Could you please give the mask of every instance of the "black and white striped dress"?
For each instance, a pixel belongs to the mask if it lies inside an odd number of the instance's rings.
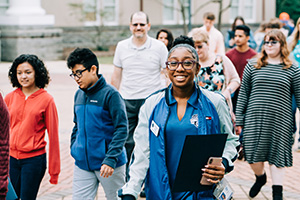
[[[287,167],[292,166],[293,160],[292,156],[293,134],[292,98],[292,93],[295,94],[297,105],[300,105],[300,69],[293,65],[288,69],[282,69],[284,65],[275,65],[269,64],[259,69],[254,68],[255,63],[252,62],[247,64],[244,70],[240,92],[238,97],[236,113],[236,126],[244,126],[243,131],[244,131],[243,142],[245,154],[245,159],[250,163],[262,162],[267,161],[277,167]]]

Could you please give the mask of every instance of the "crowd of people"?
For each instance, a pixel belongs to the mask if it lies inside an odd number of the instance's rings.
[[[67,66],[71,71],[70,75],[79,86],[74,98],[74,125],[71,135],[71,155],[75,161],[73,179],[73,200],[95,199],[99,184],[103,187],[107,199],[135,200],[140,194],[148,199],[176,200],[185,199],[216,199],[215,187],[223,179],[225,174],[233,170],[234,162],[237,158],[247,161],[257,179],[249,191],[249,196],[253,199],[267,182],[265,163],[269,163],[272,182],[273,200],[283,200],[283,181],[285,169],[293,164],[292,147],[296,130],[295,115],[297,107],[300,103],[300,17],[294,27],[287,13],[281,13],[280,17],[261,24],[257,31],[252,31],[241,16],[236,17],[225,37],[214,27],[215,17],[213,13],[208,12],[203,15],[203,26],[191,30],[187,36],[180,36],[174,39],[172,32],[167,29],[160,29],[154,39],[148,35],[151,25],[147,14],[143,12],[134,12],[130,18],[131,37],[121,41],[117,44],[113,61],[114,71],[109,85],[99,71],[99,65],[96,55],[88,48],[77,48],[68,56]],[[8,73],[12,86],[16,89],[4,97],[0,96],[0,199],[6,199],[8,176],[19,200],[36,200],[40,185],[47,168],[47,157],[51,185],[59,182],[60,166],[58,115],[53,97],[44,89],[50,82],[49,73],[42,60],[35,55],[22,54],[13,61]],[[224,133],[227,137],[220,164],[208,163],[194,176],[201,175],[212,186],[202,191],[191,190],[178,192],[173,190],[178,167],[186,136],[191,135],[210,135]],[[49,140],[49,151],[47,156],[45,136],[47,132]]]

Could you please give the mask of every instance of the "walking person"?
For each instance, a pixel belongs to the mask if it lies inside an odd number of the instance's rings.
[[[244,25],[239,25],[235,27],[234,36],[235,34],[234,39],[236,46],[232,49],[227,52],[226,55],[232,62],[235,67],[241,81],[243,73],[243,72],[246,65],[249,60],[254,57],[257,53],[251,48],[250,47],[248,42],[250,37],[250,30],[248,26]],[[233,110],[235,114],[238,94],[239,92],[239,87],[234,93],[233,97],[232,98]]]
[[[237,103],[236,118],[237,134],[243,129],[243,144],[245,156],[245,160],[248,162],[256,177],[256,181],[250,190],[249,195],[252,198],[257,195],[267,180],[264,166],[265,162],[269,163],[273,185],[272,187],[274,200],[283,200],[283,180],[286,167],[291,167],[293,163],[292,153],[293,135],[294,131],[293,124],[292,101],[292,95],[294,94],[298,105],[300,105],[300,70],[297,66],[293,65],[290,59],[285,36],[280,30],[272,30],[265,34],[261,56],[254,62],[249,62],[244,70],[242,83]]]
[[[0,95],[0,200],[4,200],[6,199],[6,195],[8,191],[8,180],[9,160],[9,138],[10,122],[9,113],[6,105],[3,99],[1,93]]]
[[[209,36],[209,43],[208,41],[209,49],[210,53],[216,53],[214,54],[224,55],[225,53],[225,51],[224,38],[221,32],[214,27],[215,20],[215,16],[214,14],[210,12],[206,12],[203,16],[203,26],[199,28],[199,29],[205,31]],[[198,29],[198,28],[196,28],[191,31],[195,30],[198,31]]]
[[[231,116],[233,121],[235,121],[231,99],[231,94],[233,94],[240,84],[240,79],[236,70],[234,66],[230,60],[226,55],[219,55],[209,50],[210,47],[209,42],[210,40],[208,35],[205,31],[198,29],[191,31],[188,35],[193,38],[195,44],[195,48],[197,51],[199,58],[200,69],[197,75],[195,76],[196,84],[202,87],[211,91],[218,92],[222,93],[222,94],[226,99],[230,109]]]
[[[182,192],[176,193],[171,190],[173,185],[180,157],[186,135],[228,134],[227,140],[222,159],[223,166],[209,165],[205,168],[203,176],[209,179],[208,181],[212,183],[216,183],[220,181],[226,172],[230,172],[233,168],[233,160],[237,153],[235,148],[238,144],[238,137],[232,133],[232,125],[228,108],[225,100],[223,96],[198,87],[194,82],[194,78],[200,69],[198,56],[193,44],[193,40],[185,36],[182,36],[174,40],[174,47],[170,50],[166,64],[168,74],[172,83],[166,88],[157,92],[146,99],[145,103],[142,107],[139,116],[139,122],[134,134],[136,145],[134,151],[134,160],[130,168],[130,178],[126,185],[119,191],[119,195],[124,200],[137,199],[138,194],[145,178],[145,188],[147,199],[153,199],[157,200],[170,199],[176,200],[183,199],[205,199],[210,200],[214,198],[211,190],[203,192]]]
[[[256,52],[252,49],[250,48],[248,43],[250,35],[250,30],[248,26],[244,25],[240,25],[236,26],[234,34],[235,36],[234,38],[236,46],[232,49],[227,52],[226,55],[232,62],[234,65],[239,75],[239,78],[242,79],[243,72],[246,65],[248,61],[256,55]],[[239,87],[234,93],[231,98],[232,102],[233,109],[234,115],[236,112],[236,105],[239,92]],[[243,159],[243,151],[242,146],[241,146],[238,159],[241,160]],[[242,144],[242,132],[240,135],[240,141]]]
[[[13,87],[18,87],[14,91],[6,95],[5,99],[10,115],[11,126],[10,127],[10,160],[9,173],[12,184],[18,197],[23,200],[35,200],[39,189],[40,184],[44,176],[46,169],[46,150],[45,131],[47,130],[49,141],[49,170],[51,184],[57,184],[60,171],[60,157],[58,127],[58,116],[56,106],[53,98],[44,88],[48,85],[50,78],[47,69],[42,61],[36,55],[22,54],[14,60],[8,74]]]
[[[99,64],[96,56],[91,50],[84,48],[76,48],[69,56],[67,60],[67,65],[72,71],[71,75],[79,86],[74,99],[74,126],[71,137],[71,154],[75,161],[73,181],[73,200],[94,199],[97,193],[99,182],[104,190],[106,198],[110,200],[117,200],[117,190],[125,184],[125,165],[127,161],[125,148],[124,145],[127,137],[128,129],[125,107],[124,102],[117,90],[112,86],[107,84],[103,76],[98,74],[99,68]]]
[[[125,101],[126,108],[129,125],[129,134],[125,145],[128,160],[127,169],[131,161],[131,156],[134,146],[133,134],[138,121],[138,115],[140,107],[144,102],[145,98],[154,92],[165,87],[165,85],[162,84],[167,82],[161,80],[161,71],[165,71],[165,62],[167,58],[168,51],[166,46],[161,42],[147,35],[151,27],[147,13],[143,12],[134,12],[130,18],[130,29],[133,36],[118,43],[116,49],[113,62],[115,67],[111,79],[111,84],[117,88]],[[128,169],[127,171],[127,179],[128,177]]]

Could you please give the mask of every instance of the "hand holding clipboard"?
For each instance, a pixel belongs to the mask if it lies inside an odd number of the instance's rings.
[[[202,185],[212,185],[219,182],[224,176],[225,172],[225,169],[223,165],[222,164],[222,157],[210,157],[205,168],[202,169],[203,172],[202,177],[200,183]]]
[[[207,163],[210,157],[222,157],[223,152],[227,138],[228,134],[212,134],[210,135],[190,135],[186,136],[184,145],[178,167],[175,179],[172,190],[174,192],[180,192],[191,191],[195,192],[208,190],[212,189],[212,185],[201,185],[200,182],[203,172],[201,169],[203,169]]]

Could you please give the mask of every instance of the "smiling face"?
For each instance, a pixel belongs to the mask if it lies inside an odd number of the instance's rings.
[[[136,39],[141,39],[146,37],[148,32],[150,29],[150,25],[151,24],[147,23],[147,18],[145,14],[135,14],[132,16],[132,20],[130,24],[130,29],[132,33],[133,37],[138,38]]]
[[[197,73],[198,73],[199,69],[199,68],[196,63],[193,68],[189,70],[184,69],[180,63],[176,70],[172,71],[167,68],[168,72],[168,75],[170,79],[173,84],[173,89],[182,89],[186,88],[193,87],[194,83],[194,78]],[[168,61],[182,62],[185,61],[195,61],[195,59],[192,54],[187,48],[183,47],[179,47],[173,51],[170,55],[168,59]]]
[[[22,88],[31,89],[36,87],[35,80],[35,71],[33,67],[27,62],[26,62],[19,64],[16,70],[17,74],[17,79]]]
[[[281,52],[281,46],[279,41],[275,40],[270,40],[269,36],[268,38],[267,36],[265,39],[266,42],[275,42],[273,43],[265,44],[264,47],[265,51],[268,56],[269,57],[274,58],[280,56]]]

